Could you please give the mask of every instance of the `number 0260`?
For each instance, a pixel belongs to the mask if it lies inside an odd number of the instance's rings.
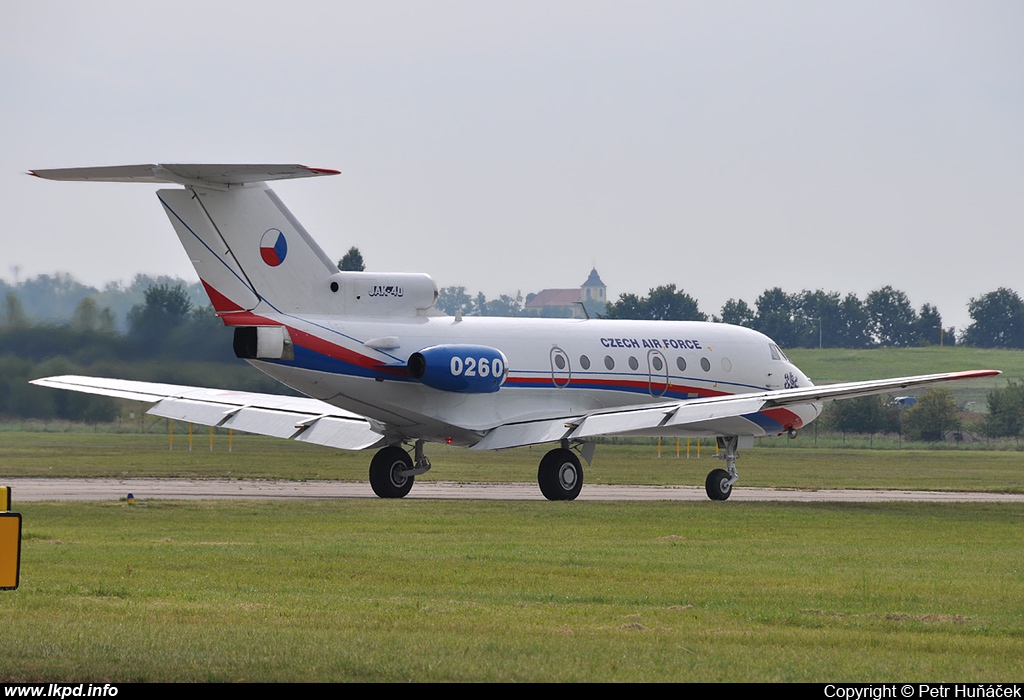
[[[498,358],[493,359],[468,357],[464,359],[457,356],[452,356],[450,364],[450,371],[453,376],[482,377],[486,377],[491,376],[498,377],[502,376],[504,370],[502,360]]]

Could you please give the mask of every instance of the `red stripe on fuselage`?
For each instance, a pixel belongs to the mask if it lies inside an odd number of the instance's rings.
[[[386,372],[390,374],[405,374],[404,367],[390,367],[381,362],[339,345],[330,342],[310,333],[287,326],[290,335],[294,344],[337,360],[367,369]]]
[[[790,428],[799,429],[805,424],[799,415],[784,408],[775,408],[770,410],[761,411],[762,414],[781,424],[786,431]]]
[[[616,380],[587,378],[585,379],[577,379],[574,385],[571,381],[568,387],[573,388],[587,388],[579,386],[583,384],[593,386],[606,387],[610,389],[629,388],[649,391],[651,384],[646,381]],[[674,384],[670,384],[668,388],[669,392],[695,393],[702,397],[729,396],[738,395],[729,392]],[[538,386],[542,385],[555,386],[550,376],[545,377],[510,377],[506,384],[512,386],[521,385]],[[662,382],[658,382],[653,385],[656,390],[662,390],[666,385]],[[558,385],[558,388],[563,388],[567,385]]]

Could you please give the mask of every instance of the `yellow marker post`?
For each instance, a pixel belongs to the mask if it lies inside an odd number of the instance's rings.
[[[214,430],[213,426],[210,426],[209,433],[209,448],[210,452],[213,452],[214,438]]]
[[[174,426],[174,421],[169,419],[169,450],[173,450]]]
[[[661,450],[662,440],[660,436],[657,440],[657,456],[660,460],[661,456]]]
[[[0,503],[4,509],[0,514],[0,590],[13,590],[18,587],[20,576],[20,562],[22,531],[22,514],[10,512],[11,502],[11,488],[6,486],[0,488]]]
[[[188,439],[189,451],[192,451],[193,447],[193,424],[189,422],[189,437]]]

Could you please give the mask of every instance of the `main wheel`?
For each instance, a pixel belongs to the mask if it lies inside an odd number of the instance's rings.
[[[729,473],[725,470],[721,469],[715,469],[708,474],[705,485],[707,495],[711,500],[722,501],[727,500],[731,494],[732,486]]]
[[[414,476],[405,476],[401,473],[413,468],[412,461],[407,452],[397,445],[383,448],[376,453],[371,461],[369,472],[370,484],[375,494],[381,498],[402,498],[408,494],[414,483]]]
[[[584,479],[583,468],[577,456],[569,449],[557,448],[548,452],[541,461],[538,472],[538,481],[542,494],[549,500],[573,500],[579,495]]]

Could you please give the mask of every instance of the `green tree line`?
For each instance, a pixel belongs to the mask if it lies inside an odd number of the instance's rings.
[[[971,430],[992,438],[1012,437],[1019,438],[1024,437],[1024,382],[1011,380],[1006,387],[989,392],[987,402],[988,413],[965,425],[951,392],[947,389],[934,389],[920,396],[914,405],[905,409],[890,395],[876,395],[831,402],[826,405],[820,424],[822,428],[842,433],[871,434],[901,434],[910,440],[925,441],[940,441],[950,431]]]
[[[963,344],[976,347],[1024,349],[1024,300],[1014,291],[1004,288],[971,299],[968,308],[972,322],[958,337],[954,328],[944,328],[938,308],[926,302],[916,311],[905,292],[886,286],[871,292],[862,300],[855,295],[822,290],[787,293],[777,287],[764,291],[751,306],[742,299],[729,299],[718,314],[709,318],[690,295],[671,284],[652,288],[647,296],[623,294],[607,307],[605,318],[663,320],[709,320],[748,327],[764,333],[785,347],[857,348]]]
[[[232,331],[221,323],[210,306],[195,307],[185,286],[161,284],[148,287],[142,302],[131,307],[127,315],[127,331],[117,330],[110,308],[98,308],[94,298],[80,299],[69,321],[62,323],[35,323],[28,317],[14,292],[8,292],[0,308],[0,415],[8,417],[97,421],[111,420],[117,414],[118,404],[109,398],[41,388],[27,384],[33,378],[64,374],[82,374],[273,392],[281,391],[282,386],[235,358],[232,348]]]

